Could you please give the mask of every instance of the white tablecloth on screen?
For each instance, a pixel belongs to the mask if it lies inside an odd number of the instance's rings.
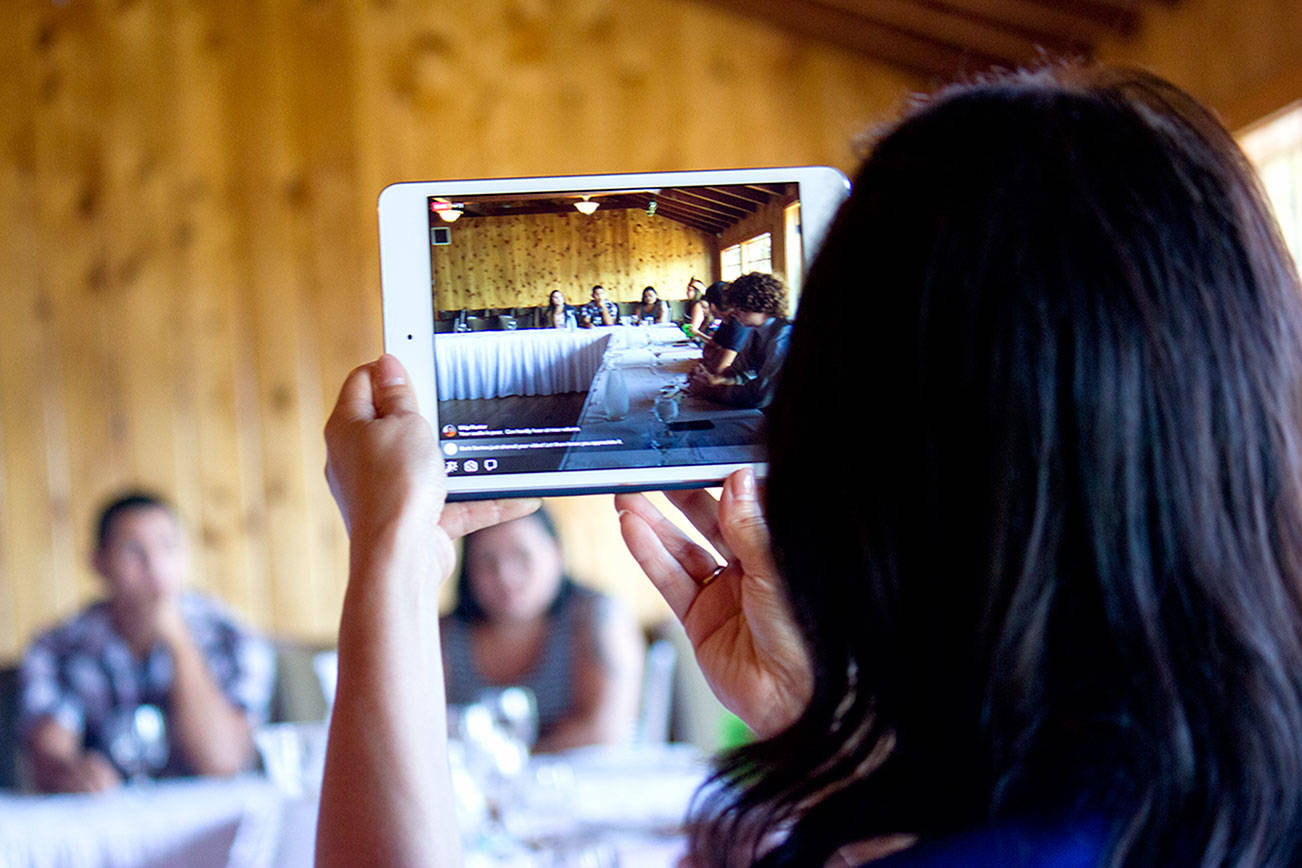
[[[570,331],[542,329],[439,334],[434,340],[438,398],[442,400],[495,398],[514,395],[533,396],[586,391],[600,366],[613,329],[605,327]]]

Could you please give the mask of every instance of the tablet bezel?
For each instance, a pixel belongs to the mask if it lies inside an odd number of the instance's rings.
[[[401,182],[385,187],[378,199],[380,254],[385,350],[403,361],[416,392],[421,412],[438,432],[438,411],[434,365],[434,318],[428,216],[429,198],[547,192],[594,191],[711,185],[798,183],[801,208],[803,264],[811,263],[836,212],[849,193],[849,182],[839,170],[822,166],[435,181]],[[767,468],[764,464],[732,463],[460,476],[448,478],[448,500],[482,499],[491,497],[540,496],[700,487],[717,484],[734,470],[751,465],[761,477]]]

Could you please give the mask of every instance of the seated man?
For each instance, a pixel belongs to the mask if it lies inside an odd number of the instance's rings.
[[[189,567],[185,536],[177,516],[162,499],[135,492],[115,500],[101,512],[93,565],[103,580],[106,598],[37,638],[22,662],[19,730],[30,756],[35,785],[45,791],[97,791],[114,787],[131,775],[231,774],[249,768],[255,758],[251,729],[266,719],[274,677],[274,654],[269,644],[248,634],[213,602],[183,590]]]
[[[599,325],[611,326],[619,323],[619,309],[615,302],[608,300],[606,292],[603,286],[597,285],[592,288],[591,295],[591,301],[580,307],[578,317],[580,327],[589,328]]]
[[[732,320],[751,329],[751,333],[729,367],[719,374],[702,362],[689,373],[688,387],[691,393],[732,406],[763,409],[771,402],[779,373],[785,360],[792,324],[783,316],[787,306],[787,290],[782,281],[773,275],[754,272],[737,277],[723,295]]]

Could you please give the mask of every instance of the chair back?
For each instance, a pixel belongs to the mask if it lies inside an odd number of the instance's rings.
[[[0,789],[19,789],[21,784],[19,771],[22,748],[19,742],[17,728],[20,702],[19,693],[18,665],[0,667]]]
[[[644,744],[662,744],[669,741],[677,650],[669,639],[658,639],[649,644],[644,667],[641,706],[634,734],[634,742]]]

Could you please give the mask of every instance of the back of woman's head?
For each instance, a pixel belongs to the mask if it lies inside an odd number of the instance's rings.
[[[1302,833],[1302,659],[1298,591],[1302,570],[1298,437],[1302,352],[1298,281],[1246,164],[1223,128],[1174,87],[1144,75],[1044,71],[949,88],[906,119],[875,146],[808,277],[772,419],[767,507],[778,560],[815,662],[816,684],[809,710],[790,730],[724,765],[738,801],[705,805],[712,833],[747,838],[756,829],[802,816],[783,856],[889,831],[936,836],[999,817],[1087,810],[1108,818],[1113,857],[1131,862],[1286,863]],[[834,462],[834,472],[804,461],[812,443]],[[849,304],[872,315],[845,319]]]

